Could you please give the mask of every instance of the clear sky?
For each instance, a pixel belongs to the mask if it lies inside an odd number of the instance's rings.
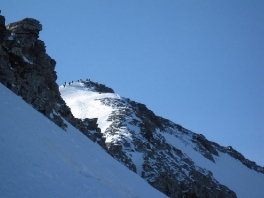
[[[27,17],[38,19],[44,26],[39,38],[46,43],[48,54],[57,61],[56,69],[58,77],[57,83],[60,85],[67,81],[89,78],[94,81],[105,84],[113,89],[120,95],[145,104],[158,115],[171,120],[195,132],[204,134],[206,138],[223,146],[232,146],[246,157],[260,165],[264,166],[264,38],[264,0],[221,0],[217,1],[205,0],[201,1],[191,0],[140,0],[130,1],[88,0],[64,1],[44,0],[2,0],[0,7],[2,13],[6,18],[6,23],[17,21]]]

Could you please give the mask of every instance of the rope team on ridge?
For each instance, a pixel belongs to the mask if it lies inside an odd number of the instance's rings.
[[[67,84],[69,85],[73,84],[74,81],[69,81],[71,82],[66,83],[68,82],[64,82],[63,86],[65,87]],[[89,80],[87,77],[86,82],[90,82],[90,78]],[[82,82],[82,79],[78,80],[76,81],[78,82]]]

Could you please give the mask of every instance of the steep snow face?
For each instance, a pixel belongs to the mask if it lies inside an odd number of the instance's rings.
[[[70,107],[73,114],[76,118],[84,119],[85,118],[98,118],[98,122],[99,126],[103,132],[108,128],[111,123],[112,122],[107,119],[113,110],[110,106],[101,105],[100,99],[105,98],[119,98],[121,97],[116,94],[110,93],[101,93],[101,94],[95,91],[93,87],[86,87],[83,83],[79,82],[75,82],[70,85],[66,85],[66,89],[62,86],[59,87],[61,94],[69,107]]]
[[[78,198],[89,197],[121,197],[125,198],[130,197],[165,197],[163,194],[153,188],[142,179],[125,167],[119,163],[110,156],[96,144],[91,141],[68,123],[67,133],[64,131],[14,94],[0,83],[0,107],[1,111],[0,118],[0,157],[1,161],[0,166],[0,187],[1,197],[15,198],[20,197],[20,198],[37,197],[41,198],[52,197]]]
[[[80,82],[74,82],[73,84],[60,87],[61,95],[76,117],[83,119],[97,117],[108,147],[110,154],[132,170],[133,166],[128,166],[128,160],[134,164],[136,172],[154,186],[170,196],[178,197],[182,196],[186,192],[194,192],[202,197],[210,196],[230,197],[234,197],[232,193],[228,188],[235,192],[238,197],[262,197],[264,193],[264,174],[252,170],[247,167],[238,160],[231,156],[230,151],[226,148],[206,140],[204,136],[196,134],[180,126],[165,119],[156,116],[143,105],[129,100],[112,93],[97,93],[93,87],[86,86]],[[199,183],[200,187],[194,186]],[[179,192],[183,194],[176,194]],[[264,171],[259,167],[262,172]]]

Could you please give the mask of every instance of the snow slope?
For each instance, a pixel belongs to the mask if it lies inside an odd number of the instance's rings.
[[[179,139],[172,135],[164,133],[164,135],[167,141],[176,147],[181,150],[194,161],[196,165],[204,168],[212,172],[216,180],[225,185],[235,192],[239,198],[250,198],[248,197],[260,198],[264,197],[264,175],[248,168],[239,161],[233,158],[229,155],[225,153],[218,151],[219,157],[214,156],[215,163],[203,157],[200,153],[195,151],[192,147],[192,143],[187,140],[187,138],[184,139],[185,143]]]
[[[116,94],[110,93],[104,93],[100,94],[97,92],[93,90],[86,88],[83,83],[78,82],[74,82],[69,86],[65,86],[69,89],[64,89],[62,85],[60,88],[61,93],[64,97],[64,99],[69,107],[70,107],[74,117],[83,119],[86,118],[98,118],[98,122],[99,126],[103,132],[111,123],[110,121],[107,121],[109,115],[112,111],[113,109],[112,108],[107,106],[101,105],[101,102],[97,99],[106,98],[104,97],[113,98],[119,98],[121,97]]]
[[[264,174],[252,170],[247,167],[238,160],[225,153],[221,149],[217,150],[219,156],[213,155],[215,163],[203,156],[196,144],[192,142],[192,131],[187,134],[182,134],[173,128],[164,132],[156,131],[157,134],[165,138],[168,143],[181,151],[194,162],[195,166],[200,167],[212,172],[215,179],[222,184],[234,191],[239,198],[247,198],[249,197],[260,198],[264,197]],[[112,107],[111,104],[105,105],[97,99],[109,98],[121,98],[117,94],[107,93],[99,93],[90,88],[85,87],[82,83],[75,82],[70,86],[60,87],[60,91],[63,98],[67,104],[71,109],[74,116],[82,119],[89,118],[98,117],[99,127],[102,127],[102,133],[106,133],[107,128],[111,124],[111,120],[108,119],[110,113],[116,111],[117,107]],[[132,155],[131,159],[137,168],[138,172],[142,171],[143,158],[141,153],[137,152],[130,152],[126,151],[128,155]],[[134,127],[130,131],[136,132],[141,130],[135,126],[126,124],[127,127]],[[122,130],[126,132],[130,130],[124,130],[119,128],[119,133],[122,133]],[[129,134],[123,134],[123,136],[129,136]]]
[[[67,133],[46,118],[1,84],[0,85],[0,110],[1,108],[0,120],[0,197],[7,198],[16,197],[24,198],[34,197],[43,198],[51,197],[76,198],[91,197],[95,198],[100,197],[164,197],[166,196],[153,188],[146,182],[110,156],[96,144],[91,141],[68,123]]]

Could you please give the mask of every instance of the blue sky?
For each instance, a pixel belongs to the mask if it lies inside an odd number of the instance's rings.
[[[264,85],[264,1],[225,0],[217,1],[196,1],[192,0],[186,1],[138,1],[91,1],[79,0],[75,1],[31,0],[18,1],[12,0],[4,0],[1,4],[2,15],[6,16],[6,23],[17,21],[27,17],[38,19],[44,26],[39,38],[46,43],[47,53],[57,61],[56,69],[58,77],[57,83],[60,85],[67,81],[89,78],[94,81],[105,84],[113,89],[120,95],[145,104],[158,115],[171,120],[195,132],[204,134],[210,140],[225,146],[231,145],[249,159],[255,161],[260,165],[264,166]]]

